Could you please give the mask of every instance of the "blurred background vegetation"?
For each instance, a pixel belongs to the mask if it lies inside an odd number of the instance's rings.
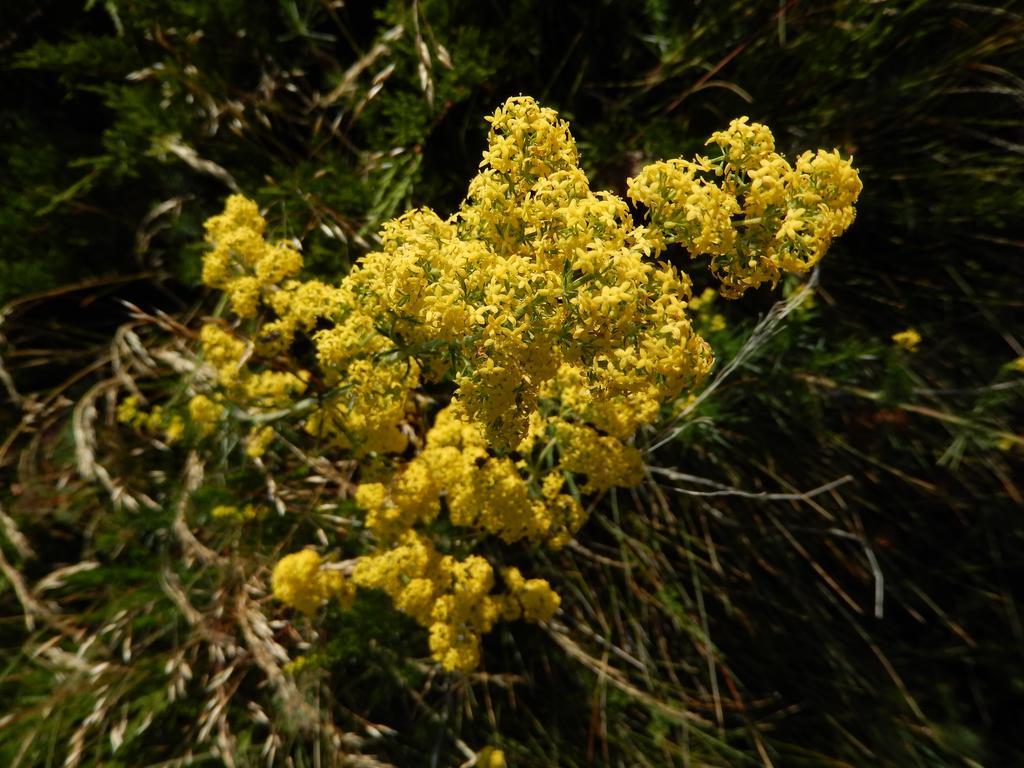
[[[596,1],[483,0],[351,2],[338,0],[13,0],[0,6],[0,299],[0,385],[0,762],[4,765],[347,764],[444,765],[459,765],[486,744],[502,748],[511,766],[772,765],[1002,766],[1024,763],[1023,489],[1024,373],[1010,365],[1024,354],[1024,3],[932,0]],[[287,625],[256,627],[227,599],[250,562],[266,562],[291,523],[278,520],[251,536],[211,527],[210,539],[232,567],[192,558],[171,535],[178,514],[170,500],[151,511],[117,507],[77,470],[73,436],[84,411],[73,408],[106,373],[113,335],[132,316],[192,318],[211,304],[196,287],[203,221],[235,190],[260,202],[276,235],[301,238],[310,273],[335,278],[374,245],[379,224],[413,205],[453,211],[478,165],[486,134],[482,117],[519,92],[533,96],[569,120],[595,187],[623,191],[626,178],[646,161],[698,152],[705,137],[742,113],[770,125],[787,155],[818,146],[853,154],[865,185],[856,223],[820,266],[812,299],[747,338],[794,282],[731,305],[720,299],[697,315],[719,357],[717,387],[668,436],[650,435],[652,479],[635,493],[606,498],[575,546],[543,563],[565,600],[557,629],[505,626],[486,642],[488,674],[458,679],[431,670],[422,639],[381,600],[327,618],[300,668],[289,669],[302,704],[273,691],[259,657],[228,665],[217,651],[265,630],[284,642]],[[127,475],[174,471],[145,462],[125,445],[118,466]],[[911,326],[923,337],[915,352],[893,345],[890,336]]]

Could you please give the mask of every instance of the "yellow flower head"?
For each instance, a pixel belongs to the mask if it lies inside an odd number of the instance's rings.
[[[223,405],[216,402],[206,395],[196,395],[190,400],[188,405],[189,417],[201,435],[207,436],[213,433],[224,414],[225,409]]]
[[[507,768],[507,764],[503,750],[493,747],[486,747],[477,754],[476,766],[479,768]]]
[[[922,338],[918,331],[912,328],[910,328],[892,335],[892,341],[901,348],[909,352],[915,352],[920,343]]]
[[[272,576],[272,587],[274,596],[286,604],[306,614],[312,614],[330,598],[339,598],[344,606],[350,604],[354,596],[354,587],[339,571],[323,569],[320,556],[315,550],[305,549],[299,552],[285,556],[276,564]]]

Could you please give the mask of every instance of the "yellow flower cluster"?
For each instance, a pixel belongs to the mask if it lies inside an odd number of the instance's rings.
[[[224,415],[224,406],[205,395],[200,394],[195,396],[189,401],[188,408],[189,415],[192,422],[201,436],[207,436],[213,433]]]
[[[430,649],[435,660],[448,670],[470,671],[480,663],[480,636],[490,631],[499,619],[511,620],[521,617],[534,622],[545,621],[553,615],[561,601],[547,582],[540,579],[524,579],[516,568],[508,568],[502,574],[506,589],[505,593],[493,593],[495,574],[489,562],[481,556],[471,555],[461,560],[438,552],[428,537],[409,529],[392,548],[359,559],[352,580],[359,586],[383,590],[392,598],[397,608],[428,629]]]
[[[264,455],[276,436],[274,429],[268,425],[251,431],[246,444],[246,454],[252,458],[258,458]]]
[[[554,432],[561,450],[560,466],[572,473],[586,477],[586,481],[580,490],[584,492],[604,491],[614,486],[634,486],[642,480],[643,465],[640,453],[636,448],[610,436],[602,436],[592,428],[560,421],[554,421]]]
[[[432,656],[448,669],[469,670],[479,663],[480,638],[500,619],[547,620],[560,601],[546,580],[524,578],[517,569],[498,570],[504,591],[495,592],[495,567],[480,554],[450,555],[480,541],[481,535],[557,548],[568,543],[587,519],[579,496],[637,484],[643,477],[642,456],[632,442],[639,427],[656,423],[662,408],[695,387],[713,366],[712,351],[690,322],[699,305],[710,311],[715,291],[693,298],[689,278],[660,255],[675,242],[695,255],[708,254],[726,297],[811,267],[851,221],[860,183],[855,170],[835,152],[804,153],[792,165],[776,152],[770,130],[741,118],[712,137],[722,156],[654,163],[628,182],[629,197],[644,210],[647,224],[638,226],[628,202],[609,192],[592,191],[567,124],[528,97],[511,98],[491,116],[487,151],[458,211],[445,220],[429,209],[413,210],[383,226],[380,250],[363,258],[337,285],[296,278],[303,262],[296,246],[264,239],[266,225],[254,203],[236,195],[208,224],[204,282],[226,292],[236,319],[205,324],[199,338],[215,384],[188,403],[196,432],[209,435],[229,416],[254,420],[244,446],[249,457],[264,457],[282,430],[312,442],[314,452],[341,451],[362,463],[356,497],[375,548],[356,565],[352,583],[385,591],[399,609],[428,629]],[[274,572],[274,595],[305,612],[352,587],[309,550],[285,557]],[[709,314],[712,331],[724,319]]]
[[[119,404],[116,414],[119,423],[126,424],[140,431],[162,436],[166,443],[171,444],[181,439],[185,433],[185,423],[178,414],[168,414],[161,405],[157,405],[147,412],[141,409],[138,396],[133,395],[126,398]]]
[[[393,541],[415,526],[431,524],[441,511],[440,498],[444,497],[450,523],[456,526],[474,529],[496,536],[509,544],[524,539],[558,548],[568,542],[585,520],[585,513],[574,495],[563,493],[563,469],[574,471],[566,463],[540,478],[525,460],[517,461],[490,453],[480,426],[467,419],[456,402],[438,414],[435,424],[428,433],[424,449],[386,482],[363,483],[358,486],[355,500],[367,513],[367,526],[383,545]],[[611,468],[605,487],[636,483],[629,470],[616,466]],[[576,460],[580,472],[590,468],[584,461]],[[574,426],[600,440],[594,431]],[[639,464],[639,454],[635,453],[633,464]],[[609,443],[618,442],[611,438],[603,438]]]
[[[254,520],[262,516],[266,512],[265,508],[249,504],[240,508],[233,505],[219,505],[212,508],[210,514],[215,519],[223,519],[240,522],[245,522]]]
[[[915,352],[921,342],[922,338],[920,334],[916,329],[910,328],[892,335],[891,339],[899,347],[909,352]]]
[[[690,281],[670,264],[651,259],[658,239],[644,227],[635,227],[627,203],[609,192],[592,192],[565,122],[527,97],[510,98],[490,119],[491,129],[481,171],[470,184],[468,197],[457,213],[445,221],[429,210],[415,210],[385,226],[382,252],[369,255],[347,280],[378,328],[431,361],[423,370],[448,373],[456,381],[456,398],[469,418],[481,424],[489,443],[500,450],[514,448],[525,435],[544,386],[564,365],[575,369],[594,411],[628,411],[633,427],[657,417],[657,406],[697,383],[712,365],[710,349],[691,327],[685,313]]]
[[[223,289],[231,301],[232,310],[241,318],[256,317],[260,301],[267,289],[298,273],[302,265],[301,255],[293,245],[285,241],[270,244],[263,239],[265,223],[255,203],[239,195],[229,197],[224,213],[209,219],[205,224],[207,241],[214,246],[204,259],[203,282],[212,287]]]
[[[722,294],[731,298],[769,281],[774,287],[783,272],[804,273],[822,258],[834,238],[842,234],[854,220],[854,204],[863,188],[855,168],[836,151],[803,152],[793,165],[775,150],[774,139],[769,129],[744,117],[733,120],[727,130],[713,134],[708,144],[716,144],[722,153],[717,159],[700,156],[691,161],[675,159],[649,165],[628,182],[629,199],[646,207],[652,232],[650,240],[658,253],[671,243],[681,244],[693,257],[709,254],[713,271],[722,282]]]
[[[396,344],[376,330],[372,318],[360,309],[361,303],[348,285],[332,286],[318,281],[290,279],[302,268],[302,256],[289,242],[270,243],[264,240],[265,222],[254,203],[238,195],[230,197],[224,213],[206,222],[207,240],[213,246],[204,259],[203,281],[226,292],[237,317],[251,322],[245,333],[210,322],[201,329],[200,339],[205,361],[213,368],[224,398],[248,410],[286,410],[305,394],[310,384],[310,373],[296,365],[288,353],[298,334],[312,335],[321,377],[318,406],[305,420],[305,430],[323,444],[354,452],[355,456],[376,452],[389,453],[404,450],[407,440],[400,428],[407,411],[409,394],[419,385],[419,367],[412,357],[397,354]],[[273,435],[264,429],[251,435],[247,449],[251,456],[263,455]],[[204,409],[192,416],[209,433],[217,421],[204,401]]]
[[[244,357],[246,350],[246,344],[218,325],[212,324],[207,324],[200,330],[200,342],[205,359],[214,369],[217,375],[218,382],[225,387],[231,387],[237,384],[240,373],[244,363]]]
[[[315,550],[306,549],[286,556],[276,564],[272,576],[272,586],[274,597],[305,614],[312,614],[322,605],[331,599],[338,599],[344,607],[348,607],[354,598],[354,585],[339,571],[324,568],[320,556]]]
[[[476,764],[479,768],[507,768],[507,762],[503,750],[491,747],[486,747],[478,753]]]

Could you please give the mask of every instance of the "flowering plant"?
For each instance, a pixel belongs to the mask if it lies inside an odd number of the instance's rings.
[[[299,611],[311,614],[331,598],[350,604],[357,588],[384,590],[401,611],[429,630],[430,653],[446,669],[469,671],[480,663],[480,638],[500,620],[547,621],[561,600],[551,584],[480,555],[479,542],[491,536],[509,545],[562,548],[588,519],[587,496],[641,482],[645,462],[633,439],[640,429],[655,424],[702,381],[713,365],[712,349],[690,323],[691,280],[664,256],[675,245],[695,257],[706,256],[726,298],[811,268],[852,221],[861,186],[857,173],[837,151],[805,152],[792,163],[776,152],[770,129],[741,117],[710,138],[711,155],[652,163],[628,181],[628,200],[591,189],[566,122],[528,97],[511,98],[491,116],[488,149],[460,209],[445,220],[430,209],[416,209],[384,225],[380,250],[368,255],[337,284],[299,278],[303,260],[296,244],[265,239],[265,222],[254,202],[231,196],[223,213],[208,220],[203,282],[224,292],[230,312],[200,329],[203,366],[188,380],[188,418],[139,413],[135,402],[122,404],[121,420],[152,431],[165,424],[168,439],[211,440],[231,422],[245,426],[244,456],[273,472],[278,452],[291,448],[349,459],[362,524],[349,561],[329,563],[311,548],[282,557],[272,575],[274,595]],[[235,517],[248,520],[261,514],[250,505]]]

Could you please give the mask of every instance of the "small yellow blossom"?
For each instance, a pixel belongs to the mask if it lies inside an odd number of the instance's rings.
[[[299,655],[282,666],[282,670],[285,674],[292,675],[298,674],[311,665],[311,661],[309,657],[305,655]]]
[[[476,766],[479,768],[507,768],[507,764],[504,753],[501,749],[490,747],[486,747],[477,754]]]
[[[531,622],[541,622],[549,620],[559,608],[561,600],[558,594],[553,590],[548,582],[542,579],[524,579],[517,568],[512,567],[505,570],[502,575],[509,589],[509,600],[506,601],[507,609]]]
[[[207,396],[202,394],[194,396],[189,402],[188,409],[190,418],[200,435],[207,436],[214,432],[225,411],[224,406],[216,402]]]
[[[286,604],[306,614],[312,614],[329,599],[338,598],[344,607],[350,605],[354,595],[354,586],[340,571],[324,569],[319,553],[311,549],[305,549],[299,552],[285,556],[276,564],[272,576],[272,587],[274,596]]]
[[[124,399],[118,406],[115,414],[118,422],[129,425],[133,428],[155,437],[161,436],[167,444],[172,444],[180,440],[185,435],[185,423],[179,414],[167,415],[162,405],[156,405],[148,412],[141,409],[138,396],[133,395]]]
[[[274,429],[268,425],[255,430],[250,434],[246,444],[246,453],[249,457],[254,458],[262,457],[276,436]]]
[[[892,335],[892,340],[896,345],[909,352],[915,352],[920,343],[922,338],[918,331],[912,328],[910,328]]]
[[[119,422],[125,424],[133,424],[139,412],[139,399],[135,394],[124,399],[118,406],[116,413],[116,417]]]
[[[212,508],[210,514],[215,519],[226,519],[238,521],[251,521],[263,516],[266,512],[266,508],[247,503],[244,507],[240,508],[233,505],[219,505]]]
[[[165,439],[168,444],[175,443],[183,437],[185,433],[185,421],[178,415],[174,415],[170,420],[164,429]]]
[[[218,505],[211,509],[211,516],[216,519],[232,518],[239,516],[239,511],[237,507],[229,505]]]
[[[205,359],[215,368],[220,384],[229,385],[236,383],[243,362],[242,358],[245,353],[245,343],[216,324],[207,324],[200,330],[200,339]]]

